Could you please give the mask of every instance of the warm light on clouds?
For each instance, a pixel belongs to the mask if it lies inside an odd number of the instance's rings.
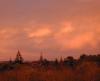
[[[95,47],[97,42],[96,41],[95,37],[94,39],[94,34],[90,32],[88,33],[80,34],[73,37],[72,35],[70,38],[68,38],[62,35],[62,37],[58,38],[57,40],[58,44],[62,47],[60,48],[67,49],[81,49],[88,45],[92,46],[90,47]]]
[[[0,36],[1,40],[7,40],[11,38],[15,35],[17,34],[15,33],[19,32],[14,28],[15,29],[8,27],[7,28],[1,29],[0,32]]]
[[[39,28],[41,29],[37,29],[37,30],[33,32],[29,32],[29,38],[35,38],[33,37],[39,38],[43,37],[48,36],[51,32],[49,28]]]
[[[55,33],[56,38],[57,37],[66,35],[74,31],[74,27],[71,26],[71,23],[66,22],[62,22],[64,23],[61,23],[60,27],[58,31],[58,32]]]
[[[94,35],[91,33],[85,33],[83,34],[73,38],[70,42],[69,47],[75,49],[79,49],[87,45],[90,45],[91,47],[95,47],[96,43],[95,38],[94,40]]]
[[[17,49],[20,49],[25,57],[27,59],[31,58],[38,59],[41,50],[47,51],[45,53],[45,57],[50,58],[56,58],[56,56],[63,56],[72,55],[76,57],[80,55],[80,53],[92,53],[97,54],[95,53],[100,53],[100,51],[98,51],[100,47],[100,36],[99,38],[100,32],[100,1],[98,0],[38,0],[9,0],[11,1],[5,0],[0,0],[0,59],[9,59],[10,56],[13,57],[15,56]]]

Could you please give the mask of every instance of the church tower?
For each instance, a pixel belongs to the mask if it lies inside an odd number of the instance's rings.
[[[43,60],[43,52],[41,52],[40,58],[40,62],[43,62],[44,58]]]
[[[19,50],[18,51],[15,59],[15,63],[23,63],[23,59]]]

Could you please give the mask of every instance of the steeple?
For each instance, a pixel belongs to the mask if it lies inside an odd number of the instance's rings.
[[[43,52],[41,52],[40,55],[40,62],[44,61],[43,60]]]
[[[23,63],[23,59],[19,50],[18,50],[15,61],[15,63]]]
[[[61,56],[60,58],[60,63],[64,62],[63,61],[63,58]]]

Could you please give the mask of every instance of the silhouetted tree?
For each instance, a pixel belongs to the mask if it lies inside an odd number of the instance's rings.
[[[55,65],[58,65],[59,63],[57,57],[54,62]]]
[[[46,59],[45,58],[42,62],[42,65],[47,67],[49,65],[49,61]]]
[[[15,63],[21,63],[19,64],[23,63],[23,59],[19,50],[18,51],[18,52],[16,56]]]
[[[76,60],[71,56],[70,56],[66,58],[65,57],[64,64],[68,66],[73,67],[76,65]]]
[[[82,54],[79,59],[81,61],[85,60],[87,56],[86,54]]]

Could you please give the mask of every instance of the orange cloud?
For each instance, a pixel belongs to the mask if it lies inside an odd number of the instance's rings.
[[[66,35],[61,34],[59,37],[59,35],[55,37],[57,38],[55,38],[58,45],[62,47],[61,48],[65,50],[66,49],[81,49],[88,45],[92,46],[90,47],[95,47],[97,44],[97,42],[95,38],[95,34],[92,32],[88,32],[80,33],[77,35],[72,36],[74,35],[70,34],[75,32],[76,31],[71,31],[71,33],[68,33],[67,31]],[[62,26],[62,28],[63,28],[63,27]],[[72,30],[73,30],[73,29],[72,28]]]
[[[96,45],[96,40],[94,38],[94,34],[90,32],[91,33],[84,33],[81,35],[74,37],[71,41],[70,39],[68,47],[74,49],[72,48],[76,49],[79,49],[84,47],[85,46],[89,45],[93,47],[97,46]]]
[[[65,37],[67,36],[75,30],[73,26],[72,28],[72,24],[69,22],[64,22],[62,23],[61,24],[59,29],[54,35],[55,39],[57,37],[58,39],[58,36],[61,40],[62,38],[62,37],[66,36]]]
[[[13,28],[3,28],[5,29],[1,29],[0,32],[0,37],[3,41],[4,40],[6,39],[6,40],[12,37],[18,32],[17,29]]]
[[[37,44],[43,43],[45,39],[47,39],[50,35],[51,37],[52,31],[51,26],[50,25],[42,24],[36,25],[38,24],[29,24],[30,26],[28,29],[27,26],[24,30],[26,33],[28,39],[33,41]]]
[[[6,55],[3,57],[9,58],[9,55],[14,54],[16,50],[16,48],[22,48],[25,52],[27,58],[29,53],[31,58],[32,54],[38,56],[39,49],[45,49],[52,55],[48,54],[48,58],[50,56],[57,56],[58,54],[62,54],[67,55],[67,53],[71,53],[70,54],[77,52],[79,54],[83,52],[84,52],[84,50],[88,52],[87,48],[90,47],[90,49],[95,48],[95,49],[99,49],[100,47],[100,36],[99,38],[100,32],[100,0],[43,0],[37,1],[39,0],[21,0],[23,1],[17,0],[9,0],[3,1],[5,0],[0,0],[0,48],[2,56],[3,56],[4,53]],[[100,51],[95,51],[95,53],[99,53]],[[64,51],[63,52],[59,50],[61,49]],[[81,48],[81,52],[80,50]]]
[[[35,30],[37,31],[31,32],[29,34],[29,38],[35,38],[33,37],[39,38],[47,36],[51,33],[51,30],[48,28],[41,28],[39,29]]]

